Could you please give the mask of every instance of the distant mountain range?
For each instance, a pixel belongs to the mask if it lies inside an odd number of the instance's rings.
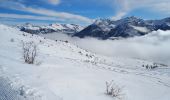
[[[129,17],[115,21],[110,19],[101,19],[97,20],[92,24],[86,27],[86,28],[79,32],[73,35],[81,38],[88,37],[93,37],[101,39],[110,39],[121,38],[125,38],[137,36],[141,36],[147,34],[152,31],[161,30],[170,30],[170,18],[167,18],[159,20],[145,20],[132,16],[133,17]]]
[[[79,25],[73,24],[56,24],[58,23],[47,25],[35,25],[28,23],[21,25],[17,25],[17,29],[18,28],[22,31],[33,34],[46,34],[50,33],[59,32],[63,33],[70,34],[76,33],[83,29],[83,27]]]
[[[170,30],[170,17],[159,20],[144,20],[133,16],[131,17],[127,17],[119,20],[103,19],[99,19],[95,21],[90,25],[86,27],[74,24],[56,24],[58,23],[53,24],[40,26],[41,25],[33,25],[29,23],[27,23],[23,25],[17,25],[17,29],[18,28],[22,31],[33,34],[45,34],[57,32],[62,33],[69,34],[69,35],[82,38],[87,37],[92,37],[102,39],[110,39],[125,38],[137,36],[142,36],[149,33],[149,32],[159,30]]]

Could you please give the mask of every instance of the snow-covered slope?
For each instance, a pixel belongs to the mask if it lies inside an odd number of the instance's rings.
[[[105,82],[113,80],[118,86],[122,87],[123,95],[123,100],[169,100],[170,96],[170,67],[158,64],[158,68],[151,70],[146,69],[141,65],[152,65],[154,62],[143,61],[145,60],[127,58],[115,57],[110,58],[89,52],[80,48],[75,45],[68,43],[64,41],[56,41],[45,39],[42,37],[25,33],[13,28],[4,25],[0,25],[0,78],[0,99],[3,98],[2,100],[115,100],[118,98],[114,98],[105,94]],[[22,46],[21,41],[34,41],[38,46],[38,55],[36,61],[33,65],[24,63],[22,56]]]

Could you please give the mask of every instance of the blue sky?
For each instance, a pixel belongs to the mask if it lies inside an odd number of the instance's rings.
[[[138,1],[140,0],[0,0],[0,23],[16,24],[28,22],[36,24],[40,24],[59,23],[72,23],[84,25],[87,25],[91,23],[96,19],[101,18],[110,18],[114,20],[129,16],[136,16],[140,18],[147,19],[158,19],[170,16],[170,10],[169,4],[170,6],[170,0],[144,0]]]

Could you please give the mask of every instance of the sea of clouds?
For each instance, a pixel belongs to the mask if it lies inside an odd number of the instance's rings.
[[[137,58],[152,61],[161,63],[168,64],[170,65],[170,31],[166,31],[158,30],[159,31],[154,31],[150,33],[147,35],[139,37],[135,37],[126,39],[116,40],[101,40],[93,38],[88,38],[81,39],[76,37],[72,37],[62,34],[56,34],[46,35],[45,37],[53,39],[63,40],[67,40],[72,43],[77,45],[80,47],[90,51],[96,53],[107,56],[111,56],[111,57],[115,56],[119,56],[126,57]]]

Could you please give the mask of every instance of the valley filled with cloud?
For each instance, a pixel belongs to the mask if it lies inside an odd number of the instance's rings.
[[[72,43],[77,45],[92,52],[103,55],[112,57],[113,56],[119,56],[135,58],[146,60],[153,61],[161,63],[170,64],[170,60],[169,62],[170,57],[169,52],[170,54],[170,45],[169,47],[170,39],[170,31],[165,31],[157,30],[159,31],[154,31],[152,32],[147,35],[139,37],[135,37],[126,39],[114,40],[100,40],[95,38],[87,37],[83,39],[82,39],[75,37],[71,37],[67,35],[63,34],[59,34],[43,35],[44,36],[51,39],[58,40],[63,40],[63,41],[67,40]]]

